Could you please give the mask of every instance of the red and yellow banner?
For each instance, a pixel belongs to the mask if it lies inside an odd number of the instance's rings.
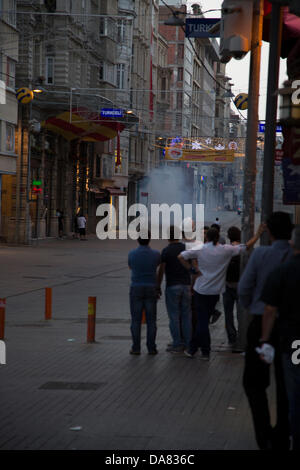
[[[200,162],[208,162],[231,163],[234,161],[234,150],[194,150],[184,149],[177,147],[165,147],[165,159],[171,161],[177,161]]]

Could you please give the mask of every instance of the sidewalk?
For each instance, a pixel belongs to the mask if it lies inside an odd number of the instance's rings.
[[[6,330],[7,364],[0,366],[1,388],[0,449],[96,449],[115,450],[256,449],[248,406],[241,384],[244,357],[228,352],[224,332],[224,316],[211,328],[213,351],[211,361],[207,363],[200,360],[171,355],[164,351],[169,340],[168,322],[163,298],[158,305],[158,356],[146,355],[145,338],[141,356],[130,356],[130,320],[128,300],[129,273],[127,266],[127,252],[137,244],[132,241],[102,241],[91,239],[86,242],[71,240],[45,242],[38,247],[0,248],[1,265],[0,282],[0,297],[7,297]],[[97,296],[96,344],[86,344],[87,296]],[[53,319],[46,322],[44,318],[44,287],[53,287]],[[152,242],[153,247],[161,249],[165,242]]]

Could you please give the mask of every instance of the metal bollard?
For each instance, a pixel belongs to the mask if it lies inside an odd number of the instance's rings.
[[[95,342],[95,337],[96,317],[96,297],[89,297],[88,300],[88,313],[87,334],[87,343],[91,343]]]
[[[48,320],[52,319],[52,288],[45,288],[45,320]]]
[[[5,298],[1,298],[0,301],[0,340],[2,340],[4,339],[5,321],[5,314],[6,304],[6,300]]]

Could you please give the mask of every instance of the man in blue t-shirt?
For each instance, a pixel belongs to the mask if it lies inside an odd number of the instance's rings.
[[[142,313],[145,309],[147,327],[147,345],[148,353],[152,355],[157,354],[156,343],[155,344],[157,327],[156,326],[156,308],[158,295],[156,271],[160,263],[160,255],[159,251],[151,249],[149,245],[150,239],[150,233],[147,239],[138,238],[139,247],[129,252],[128,259],[128,265],[132,272],[131,277],[130,297],[131,323],[131,331],[133,343],[129,354],[139,355],[141,347],[141,329]]]
[[[172,345],[168,346],[167,351],[174,354],[182,353],[184,349],[188,349],[191,339],[192,332],[191,291],[191,276],[189,271],[182,265],[178,259],[178,255],[186,249],[185,244],[180,242],[175,233],[175,227],[171,225],[169,236],[169,245],[162,250],[161,259],[161,263],[158,275],[158,282],[160,286],[165,273],[166,279],[166,289],[165,291],[166,305],[169,318],[169,326],[172,339]]]

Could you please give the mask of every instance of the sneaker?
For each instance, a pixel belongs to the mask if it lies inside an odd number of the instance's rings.
[[[129,353],[132,355],[140,355],[141,354],[140,351],[135,351],[131,349]]]
[[[218,319],[219,319],[222,314],[223,313],[217,310],[215,310],[211,317],[210,322],[210,324],[212,324],[216,323]]]
[[[153,351],[148,351],[148,354],[151,355],[157,355],[158,353],[158,351],[156,350],[151,350]]]
[[[190,358],[193,358],[194,356],[194,354],[193,354],[187,350],[184,350],[184,355]]]
[[[168,352],[172,353],[173,354],[182,354],[183,352],[183,348],[181,347],[175,347],[177,348],[171,347],[173,348],[168,348]]]
[[[208,354],[202,354],[201,357],[202,360],[205,361],[209,361],[210,357],[210,355]]]

